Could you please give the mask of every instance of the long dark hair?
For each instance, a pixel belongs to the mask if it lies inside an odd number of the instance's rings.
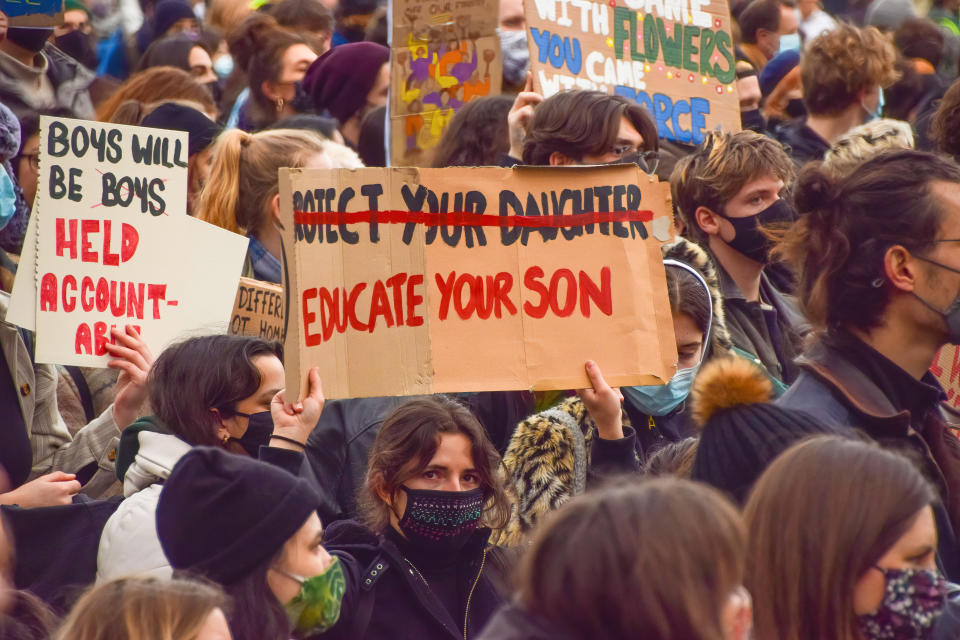
[[[750,554],[747,563],[746,585],[753,595],[757,637],[784,640],[855,640],[853,592],[857,582],[896,542],[913,525],[920,510],[935,503],[937,493],[908,458],[870,443],[831,436],[820,437],[798,444],[775,460],[756,483],[744,513],[749,535]]]
[[[501,157],[509,151],[509,137],[507,117],[513,102],[508,96],[495,96],[474,99],[462,107],[453,118],[434,152],[433,166],[439,168],[457,166],[498,166]]]
[[[191,338],[171,346],[162,352],[151,368],[148,378],[149,399],[156,416],[172,431],[191,445],[220,446],[216,433],[217,421],[210,409],[217,409],[222,417],[229,418],[235,415],[236,403],[254,394],[262,382],[259,371],[252,360],[258,356],[275,356],[283,360],[282,345],[250,337],[226,335],[213,335]]]
[[[401,485],[424,470],[436,453],[442,434],[464,434],[470,441],[474,466],[480,478],[486,501],[483,524],[497,529],[506,524],[510,508],[501,479],[497,473],[500,457],[479,421],[467,408],[450,398],[439,395],[427,398],[411,400],[396,408],[384,421],[371,449],[366,481],[360,497],[363,518],[372,531],[384,531],[390,524],[390,507],[380,496],[381,491],[390,496],[392,502]]]
[[[701,484],[674,478],[660,478],[638,482],[634,479],[577,497],[550,516],[539,528],[519,567],[517,597],[523,608],[576,638],[642,638],[646,640],[722,640],[724,636],[721,614],[724,604],[742,583],[746,550],[745,534],[738,512],[720,492]]]
[[[291,636],[291,626],[283,605],[272,591],[267,581],[267,572],[276,562],[283,552],[282,548],[239,581],[229,585],[221,585],[230,602],[229,617],[228,621],[233,640],[288,640]],[[191,570],[174,570],[174,577],[198,580],[208,580],[203,576]]]

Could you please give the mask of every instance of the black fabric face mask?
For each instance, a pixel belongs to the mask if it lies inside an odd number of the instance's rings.
[[[755,215],[741,218],[733,218],[721,213],[720,215],[729,221],[735,230],[736,235],[728,244],[744,256],[764,265],[769,264],[769,255],[773,242],[761,231],[761,227],[768,227],[790,223],[796,220],[796,213],[790,204],[781,197],[767,208]]]
[[[98,61],[97,54],[89,36],[78,30],[75,30],[62,36],[58,36],[54,40],[56,47],[79,62],[87,68],[92,70],[96,68]]]
[[[298,113],[305,114],[311,114],[316,112],[312,96],[306,92],[301,81],[294,82],[295,94],[293,99],[290,103],[291,108]]]
[[[796,98],[789,100],[785,110],[791,118],[799,118],[808,115],[802,99]]]
[[[219,80],[215,80],[204,84],[208,89],[212,95],[214,100],[214,103],[219,106],[223,95],[222,88]]]
[[[742,128],[745,130],[751,130],[762,134],[766,128],[766,123],[759,109],[751,109],[753,110],[741,111],[741,118]]]
[[[50,28],[9,27],[6,33],[6,38],[15,44],[29,51],[35,52],[40,52],[52,34],[54,30]]]
[[[271,411],[265,411],[252,414],[236,413],[235,415],[243,416],[248,418],[248,426],[242,437],[238,438],[231,437],[230,440],[238,443],[252,458],[258,458],[259,454],[259,450],[261,446],[268,446],[274,428]]]

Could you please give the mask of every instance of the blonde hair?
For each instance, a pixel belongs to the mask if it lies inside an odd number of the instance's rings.
[[[826,153],[822,164],[823,169],[838,177],[849,174],[858,166],[883,151],[891,149],[913,149],[915,144],[912,129],[908,123],[891,119],[878,119],[854,128],[838,139]]]
[[[56,640],[195,640],[211,611],[225,605],[225,596],[218,587],[192,580],[180,579],[163,580],[146,577],[130,577],[111,581],[92,588],[76,603],[56,636]]]
[[[221,134],[213,148],[214,160],[211,172],[200,195],[196,217],[233,232],[244,234],[256,232],[263,222],[268,203],[278,192],[278,170],[283,167],[301,168],[310,157],[325,151],[325,143],[318,135],[304,130],[283,129],[269,130],[251,134],[233,128]]]
[[[364,163],[355,151],[344,145],[328,139],[324,139],[322,143],[323,150],[331,162],[332,168],[354,169],[365,168]]]

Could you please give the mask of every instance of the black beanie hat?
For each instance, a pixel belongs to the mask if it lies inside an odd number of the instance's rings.
[[[196,15],[193,10],[192,6],[184,0],[161,0],[156,6],[154,10],[154,38],[162,38],[170,28],[178,21],[182,19],[196,19]]]
[[[204,114],[198,110],[172,102],[167,102],[156,108],[141,121],[141,126],[170,130],[183,131],[188,133],[188,155],[192,156],[210,146],[220,132],[220,127]]]
[[[692,479],[704,482],[724,491],[743,504],[755,482],[774,458],[800,440],[817,435],[836,433],[834,429],[820,423],[805,413],[771,405],[772,385],[760,369],[748,360],[737,357],[716,360],[705,365],[694,383],[692,408],[694,419],[702,430],[691,474]]]
[[[194,571],[222,585],[230,585],[244,578],[281,549],[320,505],[321,499],[308,482],[278,467],[213,447],[197,447],[188,452],[176,465],[163,487],[156,512],[156,526],[162,549],[173,568]]]

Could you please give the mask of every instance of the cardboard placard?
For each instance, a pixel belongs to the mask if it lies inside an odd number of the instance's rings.
[[[391,5],[391,79],[389,105],[390,121],[390,166],[430,166],[433,148],[438,144],[451,119],[463,105],[478,97],[500,95],[502,80],[502,63],[498,32],[499,0],[392,0]]]
[[[319,365],[326,398],[339,398],[463,391],[582,388],[589,385],[583,367],[588,358],[597,361],[611,385],[655,384],[672,378],[677,358],[660,245],[671,238],[671,221],[666,201],[669,186],[643,174],[635,164],[601,167],[313,170],[280,170],[288,319],[285,352],[288,388],[304,389],[308,368]]]
[[[705,133],[718,128],[728,131],[740,131],[739,99],[735,82],[735,61],[728,0],[524,0],[530,61],[536,91],[547,97],[566,89],[586,89],[624,96],[644,106],[655,120],[659,137],[680,143],[698,144],[703,141]]]
[[[930,370],[935,376],[946,393],[948,398],[947,403],[951,409],[960,410],[960,347],[948,344],[942,347],[938,353]]]
[[[63,22],[63,0],[0,0],[0,12],[7,17],[9,26],[22,27],[42,27],[61,26]]]
[[[229,327],[230,334],[251,336],[273,341],[283,341],[285,332],[283,288],[277,284],[241,277]]]
[[[42,116],[40,128],[40,184],[7,320],[36,331],[36,362],[86,366],[105,366],[109,359],[103,344],[110,341],[110,326],[135,325],[154,354],[186,331],[199,329],[225,331],[249,240],[186,215],[187,163],[187,137],[185,133]]]

